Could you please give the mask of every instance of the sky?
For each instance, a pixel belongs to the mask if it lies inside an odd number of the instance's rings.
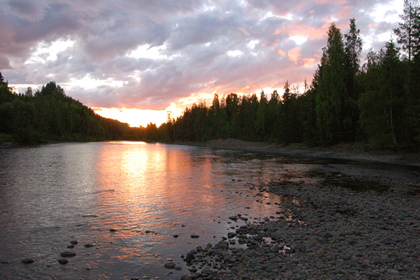
[[[264,92],[269,95],[274,89],[281,91],[286,81],[296,87],[302,87],[305,80],[310,84],[322,54],[322,49],[326,44],[328,27],[334,22],[343,33],[347,33],[350,18],[355,18],[363,40],[362,61],[370,49],[377,51],[383,47],[385,42],[396,37],[391,30],[397,27],[403,8],[403,0],[176,0],[88,0],[0,0],[0,71],[5,79],[22,94],[30,86],[34,91],[53,80],[64,89],[67,95],[94,109],[98,114],[128,123],[132,126],[145,125],[152,121],[158,125],[167,120],[168,112],[174,117],[179,116],[185,108],[195,102],[206,102],[210,105],[215,92],[222,96],[229,93],[248,94]]]

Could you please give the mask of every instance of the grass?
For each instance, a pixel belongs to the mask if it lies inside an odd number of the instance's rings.
[[[8,134],[0,133],[0,143],[5,142],[14,142],[14,140],[12,136]]]

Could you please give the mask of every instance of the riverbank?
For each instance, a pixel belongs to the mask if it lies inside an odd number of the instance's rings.
[[[269,221],[267,217],[264,222],[238,227],[217,244],[204,246],[189,253],[185,259],[190,266],[190,274],[182,279],[398,279],[420,279],[420,273],[420,201],[416,195],[392,191],[380,193],[374,191],[356,192],[342,187],[299,184],[270,183],[259,188],[263,198],[265,192],[272,192],[286,198],[279,208],[278,217],[273,221]],[[241,248],[235,244],[247,244],[247,249]]]
[[[393,164],[415,166],[420,167],[420,152],[398,152],[386,150],[379,150],[365,151],[368,149],[364,146],[350,145],[338,145],[331,147],[318,147],[310,148],[300,144],[295,144],[287,146],[275,144],[271,144],[262,142],[250,142],[233,139],[218,139],[194,145],[209,147],[229,149],[237,149],[246,151],[281,154],[290,156],[301,157],[310,157],[323,158],[340,159],[360,161],[380,162]]]
[[[184,259],[190,271],[183,279],[351,279],[420,279],[420,202],[419,197],[420,177],[418,171],[414,166],[414,176],[407,181],[387,176],[374,174],[365,177],[336,174],[333,180],[324,180],[319,183],[283,181],[271,182],[265,185],[249,187],[258,191],[255,200],[262,204],[268,203],[265,199],[272,193],[279,195],[278,210],[276,217],[263,217],[244,226],[236,226],[224,237],[214,243],[195,248],[185,254]],[[335,158],[415,166],[419,166],[415,157],[398,154],[351,153],[342,151],[303,149],[299,150],[272,146],[260,143],[251,143],[234,140],[219,140],[204,144],[209,147],[235,149],[257,152],[264,152],[326,158]],[[384,188],[367,188],[360,190],[348,188],[347,183],[352,180],[362,180],[368,185],[379,181]],[[237,212],[231,219],[233,224],[244,216]]]

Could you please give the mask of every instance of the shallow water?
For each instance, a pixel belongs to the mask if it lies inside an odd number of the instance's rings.
[[[283,199],[276,195],[265,193],[261,195],[251,186],[260,186],[272,181],[316,183],[322,182],[327,174],[337,174],[346,169],[348,173],[377,172],[385,167],[372,166],[368,167],[346,162],[308,159],[296,159],[274,155],[176,145],[148,144],[141,142],[104,142],[100,143],[66,143],[45,145],[34,148],[22,148],[0,149],[0,279],[126,279],[148,277],[166,279],[178,279],[188,271],[179,256],[198,246],[216,242],[245,221],[231,221],[228,216],[240,214],[252,221],[258,221],[264,217],[275,216]],[[65,265],[60,265],[57,261],[64,250],[78,253]],[[171,258],[182,270],[168,270],[162,266]],[[20,262],[25,258],[33,258],[36,262],[26,265]],[[399,171],[397,176],[408,176],[412,170]],[[73,248],[67,248],[74,239],[79,243]],[[192,234],[200,236],[194,240]],[[87,248],[85,244],[95,245]]]

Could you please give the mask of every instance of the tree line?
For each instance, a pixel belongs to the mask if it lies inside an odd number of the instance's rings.
[[[89,141],[112,140],[142,140],[147,139],[146,128],[131,128],[127,123],[123,123],[116,120],[105,118],[95,114],[93,110],[84,105],[80,102],[66,95],[63,89],[54,82],[50,82],[34,93],[30,87],[25,93],[15,94],[0,72],[0,142],[9,141],[24,144],[31,144],[55,141]]]
[[[263,91],[259,94],[243,95],[232,93],[221,97],[216,93],[210,107],[203,102],[186,109],[181,116],[175,119],[170,119],[156,131],[160,140],[167,141],[206,141],[219,138],[235,138],[248,141],[264,141],[278,143],[304,143],[314,146],[332,145],[342,143],[367,142],[371,147],[385,149],[418,148],[420,139],[420,7],[413,2],[406,0],[402,21],[394,31],[398,38],[397,42],[403,47],[401,51],[391,39],[381,50],[376,52],[372,50],[367,55],[366,63],[361,66],[360,57],[362,49],[362,40],[354,18],[350,20],[348,33],[343,35],[340,29],[333,23],[328,30],[328,39],[311,85],[305,84],[304,92],[300,94],[297,88],[292,88],[287,81],[284,86],[284,92],[281,97],[276,90],[268,97]]]

